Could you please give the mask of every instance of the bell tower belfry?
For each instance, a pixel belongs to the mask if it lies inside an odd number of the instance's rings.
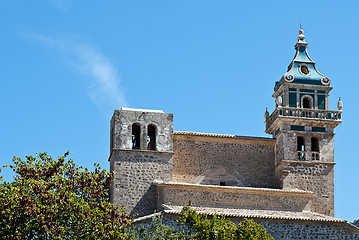
[[[126,206],[126,210],[131,214],[137,214],[140,216],[151,214],[157,209],[156,196],[156,190],[153,182],[157,180],[164,181],[171,181],[173,168],[172,160],[173,152],[173,113],[165,113],[161,110],[134,109],[128,108],[123,108],[120,110],[115,110],[111,120],[110,137],[110,169],[114,174],[114,180],[110,190],[110,201],[116,205],[119,204]]]
[[[311,191],[315,193],[312,202],[312,211],[327,215],[334,216],[334,130],[341,122],[342,113],[341,109],[343,105],[339,98],[338,105],[338,110],[329,110],[329,93],[332,89],[329,78],[319,72],[316,67],[316,63],[310,58],[307,49],[308,44],[305,40],[304,32],[301,28],[299,31],[298,41],[295,46],[296,53],[294,58],[288,67],[287,71],[275,85],[273,97],[275,98],[276,108],[270,116],[267,110],[265,114],[266,133],[270,134],[276,139],[275,152],[276,176],[280,188],[294,188]]]

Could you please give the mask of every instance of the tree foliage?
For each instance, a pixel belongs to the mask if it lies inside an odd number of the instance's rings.
[[[177,221],[180,224],[187,226],[181,229],[188,229],[186,230],[177,230],[173,227],[163,224],[161,215],[153,217],[150,227],[133,227],[131,231],[133,239],[158,240],[179,240],[183,239],[204,240],[271,240],[273,239],[267,232],[263,226],[249,219],[245,219],[237,225],[229,219],[216,214],[212,217],[206,216],[208,215],[199,214],[189,206],[185,205],[182,210],[180,216]]]
[[[137,240],[174,240],[189,239],[189,236],[187,232],[183,230],[179,230],[167,225],[163,224],[162,220],[162,216],[154,216],[152,219],[151,224],[149,228],[143,227],[145,226],[139,227],[135,227],[131,228],[132,239]]]
[[[67,153],[55,160],[45,153],[40,153],[35,157],[27,156],[25,161],[15,156],[10,167],[16,174],[13,182],[1,182],[0,187],[0,236],[5,239],[127,239],[126,227],[131,223],[131,218],[126,215],[124,208],[117,208],[108,201],[108,190],[113,175],[100,168],[97,163],[93,172],[78,166],[70,159],[66,159]]]
[[[239,239],[254,240],[258,239],[263,240],[268,240],[273,239],[267,231],[263,226],[249,219],[245,219],[237,225],[229,219],[222,216],[216,214],[210,218],[207,215],[199,214],[193,209],[189,206],[185,205],[182,210],[178,222],[182,224],[186,224],[194,232],[191,236],[192,239],[206,240]]]
[[[352,224],[358,227],[359,227],[359,219],[358,219],[354,221],[353,222]]]
[[[0,182],[0,239],[143,239],[147,240],[188,239],[204,240],[235,239],[273,239],[266,231],[264,227],[251,220],[244,219],[238,225],[223,216],[215,215],[211,217],[199,214],[189,206],[184,206],[177,224],[184,224],[188,231],[175,229],[162,223],[162,217],[153,217],[150,228],[138,227],[131,227],[132,220],[125,212],[125,208],[118,208],[109,202],[107,191],[111,183],[113,175],[104,170],[96,163],[94,172],[76,165],[72,159],[66,159],[67,153],[55,160],[46,153],[40,153],[35,157],[27,156],[25,161],[15,156],[10,167],[16,174],[13,182]]]

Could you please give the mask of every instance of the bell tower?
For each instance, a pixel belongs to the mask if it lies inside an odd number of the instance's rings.
[[[115,111],[111,120],[110,139],[110,169],[114,174],[114,180],[110,188],[110,201],[115,204],[120,204],[126,206],[126,210],[131,214],[138,214],[139,217],[153,213],[156,209],[156,190],[153,182],[157,180],[168,181],[172,181],[172,174],[173,166],[172,162],[173,150],[173,113],[165,113],[161,110],[134,109],[128,108],[124,108]]]
[[[275,83],[273,98],[275,98],[276,107],[271,115],[267,110],[265,114],[266,133],[271,134],[276,140],[275,153],[276,175],[279,187],[282,188],[294,188],[311,191],[315,193],[312,202],[312,211],[327,215],[334,216],[334,130],[342,121],[342,103],[340,98],[338,102],[338,110],[329,110],[329,94],[332,89],[329,78],[318,71],[316,67],[316,63],[311,59],[307,51],[308,44],[305,40],[304,31],[300,28],[297,42],[295,46],[296,53],[286,72],[279,81]]]

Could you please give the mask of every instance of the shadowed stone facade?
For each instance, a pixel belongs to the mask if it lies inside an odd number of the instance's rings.
[[[110,199],[112,203],[125,205],[129,213],[138,215],[137,223],[145,225],[155,211],[165,215],[169,223],[179,214],[182,206],[191,200],[194,208],[200,213],[212,215],[216,212],[238,221],[243,218],[251,218],[264,225],[276,239],[359,239],[359,229],[343,220],[334,218],[334,130],[342,121],[342,101],[338,100],[338,110],[329,110],[330,79],[318,72],[314,61],[309,56],[303,30],[300,29],[296,48],[296,54],[287,71],[275,85],[273,97],[276,104],[273,113],[265,112],[265,132],[273,136],[268,138],[189,132],[173,132],[173,115],[159,110],[130,109],[126,108],[115,111],[111,121],[110,160],[111,171],[116,173],[110,191]]]

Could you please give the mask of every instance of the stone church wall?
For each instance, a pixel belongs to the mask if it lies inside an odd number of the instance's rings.
[[[193,206],[198,206],[215,207],[252,209],[273,210],[295,211],[298,212],[311,210],[311,197],[313,193],[309,192],[294,190],[269,189],[261,188],[252,188],[244,187],[240,188],[236,187],[227,187],[207,185],[208,186],[192,184],[166,183],[157,183],[158,195],[158,208],[159,210],[162,204],[169,204],[181,206],[187,204],[188,204],[190,200]]]
[[[277,172],[283,172],[283,170],[287,172],[288,175],[282,176],[282,183],[284,189],[292,189],[296,188],[304,190],[311,191],[317,193],[313,196],[312,207],[312,211],[330,216],[334,216],[334,163],[319,163],[311,162],[289,161],[283,161],[277,168]]]
[[[241,181],[245,183],[244,186],[265,187],[274,188],[278,186],[275,177],[275,155],[274,151],[275,139],[243,137],[234,137],[230,138],[214,136],[193,136],[174,134],[174,150],[175,154],[173,158],[174,167],[173,170],[173,181],[177,182],[194,183],[198,183],[198,177],[213,169],[223,168],[229,171],[235,172],[239,176]]]
[[[138,216],[142,216],[153,213],[156,209],[156,190],[153,181],[156,180],[171,181],[172,175],[171,153],[151,153],[136,151],[114,151],[110,159],[110,164],[111,172],[116,171],[114,182],[111,186],[110,196],[110,200],[112,203],[124,205],[128,213],[133,214],[138,214]]]

